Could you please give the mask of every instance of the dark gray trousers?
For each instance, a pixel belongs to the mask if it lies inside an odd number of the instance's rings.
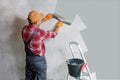
[[[25,48],[26,56],[26,60],[25,73],[26,75],[25,80],[35,80],[36,77],[37,79],[38,80],[47,80],[46,77],[47,77],[46,73],[47,69],[47,66],[45,56],[39,56],[34,54],[29,48]]]

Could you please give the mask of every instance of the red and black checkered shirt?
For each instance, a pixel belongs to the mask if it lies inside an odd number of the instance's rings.
[[[53,31],[45,31],[42,29],[41,29],[38,27],[34,25],[25,25],[22,31],[22,33],[23,41],[26,42],[28,41],[31,35],[36,28],[37,30],[37,32],[33,37],[29,45],[30,50],[34,52],[36,54],[40,56],[44,55],[45,53],[45,49],[44,40],[51,38],[54,38],[57,34],[57,32]]]

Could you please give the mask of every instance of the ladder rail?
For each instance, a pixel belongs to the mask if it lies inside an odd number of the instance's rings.
[[[76,45],[79,50],[80,55],[82,58],[85,64],[86,63],[87,63],[86,68],[87,71],[89,76],[90,80],[92,80],[92,76],[88,66],[88,64],[86,60],[83,52],[79,43],[75,42],[70,42],[69,45],[73,58],[75,58],[74,54],[73,45]]]

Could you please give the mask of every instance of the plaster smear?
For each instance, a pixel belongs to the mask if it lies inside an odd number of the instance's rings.
[[[28,12],[31,10],[35,9],[44,13],[45,14],[50,13],[54,13],[55,11],[57,0],[35,0],[37,1],[29,0],[18,0],[20,1],[12,0],[0,0],[0,13],[1,11],[0,18],[0,26],[1,24],[0,31],[1,36],[0,39],[0,80],[24,80],[24,73],[25,61],[24,63],[25,57],[24,46],[21,35],[21,31],[24,25],[27,24],[27,20],[26,20]],[[65,62],[67,59],[72,57],[70,51],[68,44],[71,41],[76,41],[80,43],[83,47],[84,52],[88,51],[87,50],[87,48],[85,45],[81,35],[80,36],[80,31],[84,29],[85,29],[85,25],[82,22],[78,16],[75,17],[77,18],[74,18],[78,20],[74,20],[73,23],[78,23],[70,26],[64,24],[64,25],[61,29],[56,38],[48,40],[45,42],[46,46],[46,55],[48,66],[48,80],[65,80],[66,78],[67,70],[67,66]],[[47,30],[53,28],[53,26],[57,21],[53,19],[41,25],[41,28],[43,28]],[[80,24],[77,24],[79,23],[80,21]]]
[[[66,60],[70,58],[73,58],[71,54],[69,46],[69,42],[73,41],[78,42],[81,46],[82,50],[84,53],[88,51],[88,50],[81,35],[80,36],[80,31],[86,28],[86,27],[79,17],[80,16],[76,15],[75,18],[70,26],[64,24],[62,28],[60,30],[57,36],[56,37],[56,38],[51,39],[45,42],[46,44],[47,51],[45,52],[48,54],[46,54],[48,66],[48,74],[51,74],[48,77],[53,80],[65,80],[67,75],[67,71],[68,73],[67,69]],[[79,53],[77,48],[73,46],[75,54],[74,52],[74,56],[77,58],[81,58],[81,57]],[[74,80],[72,77],[70,80]],[[52,76],[54,73],[54,77]]]

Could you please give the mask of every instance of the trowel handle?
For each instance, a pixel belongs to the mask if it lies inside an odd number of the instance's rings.
[[[53,15],[53,18],[59,21],[61,21],[57,16]]]

